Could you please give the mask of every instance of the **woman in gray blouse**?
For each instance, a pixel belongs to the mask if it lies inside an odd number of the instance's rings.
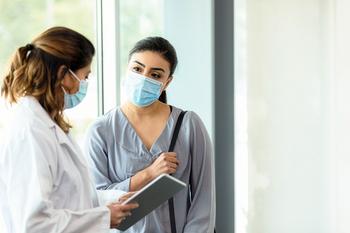
[[[167,152],[178,116],[182,110],[166,104],[166,95],[165,90],[172,81],[177,62],[176,52],[172,45],[162,37],[148,37],[138,42],[129,54],[128,75],[124,80],[122,87],[127,99],[121,107],[117,107],[98,119],[89,129],[86,142],[86,150],[91,160],[97,189],[117,189],[127,191],[136,191],[140,189],[162,173],[168,173],[192,186],[191,194],[192,202],[188,202],[189,193],[186,188],[174,196],[174,202],[176,225],[177,232],[194,233],[201,233],[214,232],[215,218],[215,192],[214,161],[212,145],[204,125],[198,115],[192,111],[186,112],[178,137],[174,152]],[[168,202],[166,202],[126,231],[130,233],[171,233]]]

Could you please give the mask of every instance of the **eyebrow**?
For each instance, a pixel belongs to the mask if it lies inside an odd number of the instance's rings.
[[[165,70],[162,68],[156,67],[152,67],[151,70],[161,71],[165,73]],[[135,63],[136,63],[145,68],[146,66],[146,65],[136,60],[132,61]]]

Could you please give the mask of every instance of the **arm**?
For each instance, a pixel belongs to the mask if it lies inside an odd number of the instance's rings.
[[[178,166],[179,162],[176,157],[176,153],[172,152],[165,152],[160,155],[157,159],[155,159],[151,165],[135,174],[131,179],[130,187],[130,191],[136,191],[142,188],[155,178],[164,173],[168,174],[172,174],[175,173]]]
[[[138,172],[133,176],[131,177],[130,186],[130,191],[137,191],[139,190],[150,182],[154,179],[150,172],[149,173],[148,168],[145,169]]]
[[[214,232],[216,206],[215,205],[215,186],[214,157],[212,147],[209,136],[204,125],[198,116],[192,112],[186,116],[190,118],[190,125],[191,139],[190,141],[191,145],[190,152],[192,156],[192,181],[191,179],[192,187],[192,202],[187,217],[187,223],[183,232],[201,232],[210,233]]]
[[[48,233],[71,232],[108,232],[110,227],[110,210],[106,207],[102,207],[94,208],[78,211],[67,209],[55,209],[51,200],[53,191],[58,188],[54,182],[57,171],[57,149],[54,142],[48,138],[47,133],[37,129],[24,129],[19,138],[14,138],[4,152],[6,158],[5,165],[8,169],[2,179],[7,182],[8,200],[8,204],[11,209],[12,217],[16,232],[25,232],[29,233],[44,232]]]

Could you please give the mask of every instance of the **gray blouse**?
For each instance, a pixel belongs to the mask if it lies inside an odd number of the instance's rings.
[[[120,108],[114,109],[97,119],[88,130],[85,146],[92,167],[97,189],[116,189],[128,191],[131,177],[148,166],[163,152],[167,152],[178,116],[182,110],[173,107],[165,128],[149,151],[145,146]],[[184,189],[174,196],[174,203],[177,232],[194,233],[213,233],[215,222],[215,184],[213,151],[209,136],[202,121],[196,113],[189,111],[185,115],[174,151],[176,152],[180,163],[174,176],[189,185],[190,172],[192,168],[192,203],[188,205],[188,190]],[[168,202],[166,202],[126,231],[128,233],[171,233]]]

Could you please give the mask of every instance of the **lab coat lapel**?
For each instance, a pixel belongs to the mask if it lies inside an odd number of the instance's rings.
[[[69,134],[65,134],[62,129],[57,126],[55,126],[56,134],[57,139],[60,145],[68,150],[71,155],[74,156],[73,159],[77,159],[84,167],[87,167],[86,161],[84,159],[82,155],[82,153],[78,145],[75,143],[73,141],[70,137]]]
[[[83,157],[78,145],[73,142],[73,140],[71,140],[69,135],[65,133],[51,118],[48,114],[34,97],[26,96],[27,97],[22,97],[21,102],[24,105],[38,117],[46,124],[48,128],[55,130],[55,134],[58,141],[61,146],[62,147],[66,148],[74,160],[78,160],[84,167],[87,167],[86,163]]]

